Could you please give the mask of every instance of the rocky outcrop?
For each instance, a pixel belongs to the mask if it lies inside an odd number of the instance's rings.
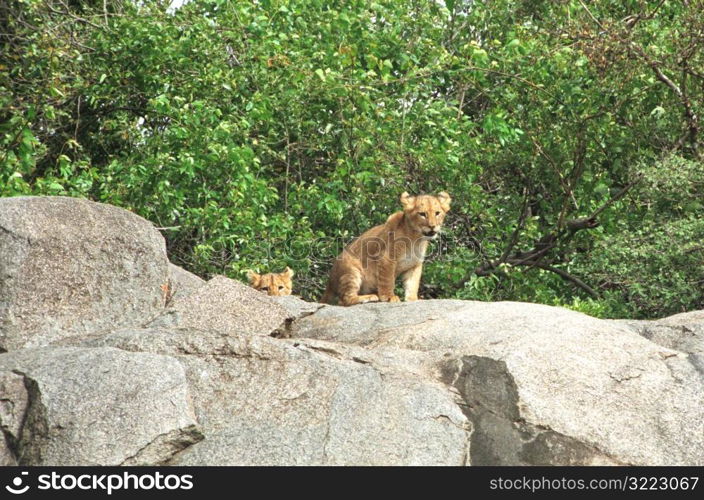
[[[6,423],[4,413],[2,422],[7,447],[17,463],[23,465],[136,465],[158,464],[167,460],[176,452],[202,439],[191,404],[189,390],[182,365],[170,357],[144,353],[133,353],[111,348],[46,347],[7,353],[0,357],[0,379],[13,389],[2,396],[6,407],[14,409]]]
[[[24,377],[20,374],[5,371],[0,373],[0,428],[4,436],[0,442],[0,466],[17,465],[16,451],[24,424],[29,398]]]
[[[147,222],[121,210],[78,200],[21,198],[0,201],[0,337],[7,352],[0,355],[0,465],[174,464],[187,465],[556,465],[569,464],[704,465],[704,379],[701,360],[704,313],[695,312],[651,322],[601,320],[563,309],[533,304],[437,300],[392,304],[367,304],[346,308],[308,303],[294,297],[271,298],[224,276],[205,282],[166,262],[160,237]],[[21,225],[33,208],[39,207],[39,222]],[[59,224],[58,207],[74,216]],[[122,228],[115,237],[107,228]]]
[[[233,335],[244,333],[254,333],[266,335],[283,324],[290,315],[288,310],[269,297],[241,283],[222,276],[216,276],[201,287],[182,298],[177,298],[166,308],[162,314],[148,324],[152,327],[165,327],[192,328],[204,330],[214,330]]]
[[[169,263],[169,287],[167,305],[176,298],[180,299],[185,297],[205,284],[205,280],[190,272],[182,268],[171,263]]]
[[[111,346],[132,351],[136,350],[173,356],[185,367],[197,416],[206,439],[173,458],[173,463],[184,465],[281,465],[308,464],[331,465],[358,464],[465,464],[467,457],[467,445],[471,427],[447,387],[435,380],[426,380],[400,370],[379,366],[357,357],[342,346],[333,348],[318,342],[284,341],[251,333],[233,335],[212,331],[185,329],[129,329],[87,341],[86,346]]]
[[[473,464],[591,464],[614,463],[641,464],[691,464],[704,462],[704,382],[687,354],[650,342],[624,326],[558,308],[524,303],[485,303],[462,301],[437,300],[399,304],[372,304],[351,308],[327,307],[294,323],[293,337],[313,338],[359,346],[378,353],[400,350],[422,353],[421,365],[460,392],[459,403],[474,426],[470,457]]]
[[[663,319],[650,321],[620,320],[615,321],[626,326],[651,341],[666,347],[689,354],[690,361],[704,378],[704,311],[693,311],[693,312],[677,314]]]
[[[168,262],[163,238],[151,223],[123,209],[84,200],[59,197],[18,197],[0,199],[0,352],[44,345],[61,338],[139,324],[155,316],[163,309],[165,288],[168,280]]]

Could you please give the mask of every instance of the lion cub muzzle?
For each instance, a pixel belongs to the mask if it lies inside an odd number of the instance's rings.
[[[430,240],[436,240],[440,232],[440,228],[438,227],[437,229],[431,228],[423,229],[423,235],[425,239]]]

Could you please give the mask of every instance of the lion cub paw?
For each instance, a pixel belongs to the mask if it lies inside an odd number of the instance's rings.
[[[380,301],[385,302],[400,302],[400,298],[398,296],[394,295],[390,296],[380,296]]]
[[[359,299],[360,299],[358,303],[363,304],[361,303],[375,302],[379,302],[380,298],[375,294],[369,294],[371,295],[360,296]]]

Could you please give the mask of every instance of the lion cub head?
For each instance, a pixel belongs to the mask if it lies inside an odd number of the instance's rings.
[[[249,270],[247,275],[250,285],[257,290],[265,293],[270,296],[281,296],[290,295],[292,291],[292,278],[294,274],[293,270],[288,267],[281,273],[269,273],[261,275]]]
[[[400,199],[406,218],[413,229],[422,234],[424,238],[429,240],[436,239],[441,229],[446,214],[450,209],[451,198],[449,194],[443,191],[436,196],[426,195],[410,196],[406,191],[401,195]]]

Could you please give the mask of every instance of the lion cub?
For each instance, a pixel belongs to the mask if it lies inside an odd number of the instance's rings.
[[[405,191],[400,198],[403,211],[396,212],[387,219],[386,223],[375,227],[367,231],[347,246],[334,262],[327,287],[321,302],[332,303],[336,297],[340,304],[346,306],[372,301],[395,302],[401,300],[393,293],[397,276],[402,275],[406,301],[418,300],[418,291],[426,249],[429,241],[438,237],[445,215],[450,209],[451,197],[444,191],[435,196],[429,195],[411,196]]]
[[[259,291],[265,292],[270,296],[281,296],[290,295],[292,291],[292,278],[294,274],[293,270],[288,267],[281,273],[269,273],[261,275],[249,270],[247,275],[250,285]]]

